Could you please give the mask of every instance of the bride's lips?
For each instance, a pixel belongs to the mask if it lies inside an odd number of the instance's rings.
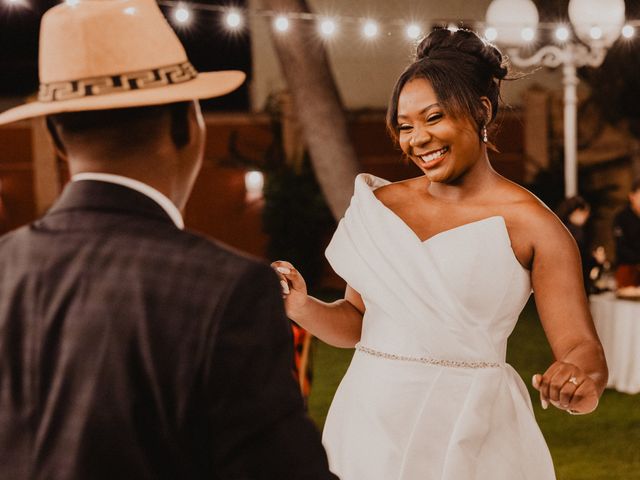
[[[425,154],[417,156],[420,158],[423,167],[428,169],[433,168],[439,165],[444,159],[449,151],[449,147],[446,146],[439,149],[431,151]]]

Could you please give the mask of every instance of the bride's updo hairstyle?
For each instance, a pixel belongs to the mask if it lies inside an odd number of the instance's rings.
[[[417,48],[415,61],[407,67],[398,80],[393,91],[387,114],[387,128],[396,142],[399,134],[398,127],[397,112],[400,93],[406,84],[413,79],[422,78],[430,83],[445,114],[457,118],[468,118],[475,127],[480,139],[482,129],[494,119],[498,110],[501,80],[507,76],[508,69],[499,50],[494,46],[486,42],[469,30],[460,29],[456,31],[443,28],[433,31],[421,41]],[[492,106],[491,119],[480,100],[483,96],[488,98]]]

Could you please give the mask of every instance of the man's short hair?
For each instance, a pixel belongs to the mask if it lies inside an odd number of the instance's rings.
[[[631,187],[631,193],[636,192],[640,190],[640,177],[638,177],[632,182]]]
[[[60,136],[61,131],[64,136],[79,136],[106,131],[115,132],[117,137],[128,138],[145,138],[153,135],[154,128],[158,127],[164,116],[168,114],[170,119],[170,129],[171,137],[176,147],[180,148],[184,146],[190,141],[188,113],[191,102],[180,102],[168,104],[127,108],[63,113],[47,116],[47,126],[56,143],[60,146],[64,146],[64,141]]]

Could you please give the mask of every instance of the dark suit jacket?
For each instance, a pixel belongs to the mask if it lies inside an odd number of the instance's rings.
[[[82,181],[71,183],[53,208],[42,219],[0,238],[0,479],[136,479],[159,478],[186,479],[332,479],[316,430],[304,415],[301,397],[291,372],[292,360],[291,333],[283,309],[277,278],[268,266],[247,258],[202,237],[179,230],[155,202],[134,190],[104,182]]]

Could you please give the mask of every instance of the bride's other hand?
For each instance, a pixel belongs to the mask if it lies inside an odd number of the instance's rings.
[[[561,410],[565,410],[572,414],[587,414],[595,410],[598,404],[599,392],[596,382],[574,364],[560,361],[555,361],[543,375],[537,373],[533,378],[533,385],[540,393],[541,404],[545,410],[549,403]]]
[[[288,262],[279,260],[272,263],[271,267],[275,270],[279,277],[282,288],[282,295],[285,303],[285,307],[287,314],[290,318],[295,317],[295,313],[303,308],[308,300],[308,294],[305,280],[292,264]]]

